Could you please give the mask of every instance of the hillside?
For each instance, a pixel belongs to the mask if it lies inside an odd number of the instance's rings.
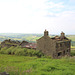
[[[18,40],[19,41],[26,40],[30,42],[34,42],[39,38],[44,35],[40,34],[27,34],[15,33],[10,33],[12,34],[8,33],[0,33],[0,42],[1,42],[7,39]]]
[[[0,33],[0,42],[1,42],[7,39],[16,40],[21,41],[25,40],[29,42],[36,42],[36,40],[40,38],[40,37],[44,35],[42,34],[28,34],[16,33]],[[75,35],[68,35],[65,37],[69,37],[67,38],[71,39],[71,43],[73,43],[70,45],[75,46]],[[56,35],[50,35],[50,37],[54,37]]]

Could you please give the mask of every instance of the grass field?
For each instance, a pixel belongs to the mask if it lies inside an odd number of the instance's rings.
[[[75,46],[71,46],[71,50],[75,50]]]
[[[72,46],[70,47],[75,49],[75,46]]]
[[[73,58],[69,58],[55,59],[45,58],[41,57],[43,58],[32,57],[24,56],[20,56],[10,55],[0,54],[0,72],[4,72],[4,71],[10,74],[11,75],[75,75],[75,59]]]
[[[75,35],[69,35],[69,37],[67,37],[73,41],[75,41]]]

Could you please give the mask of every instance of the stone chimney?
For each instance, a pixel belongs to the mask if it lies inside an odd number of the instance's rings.
[[[63,32],[61,32],[61,37],[60,35],[61,39],[64,39],[65,35],[65,33]]]
[[[48,32],[45,28],[44,35],[44,36],[48,36]]]

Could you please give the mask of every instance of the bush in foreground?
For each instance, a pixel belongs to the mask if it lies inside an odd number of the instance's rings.
[[[13,46],[9,48],[6,47],[1,49],[0,52],[2,54],[8,54],[21,56],[35,56],[40,57],[45,55],[40,51],[38,50],[23,48],[19,47],[13,47]]]

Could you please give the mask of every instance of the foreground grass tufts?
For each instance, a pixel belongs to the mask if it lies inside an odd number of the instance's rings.
[[[74,58],[70,58],[66,59],[68,58],[57,59],[43,58],[32,57],[26,56],[22,56],[8,55],[0,54],[0,72],[4,72],[4,71],[10,74],[11,75],[75,75],[75,59]]]

